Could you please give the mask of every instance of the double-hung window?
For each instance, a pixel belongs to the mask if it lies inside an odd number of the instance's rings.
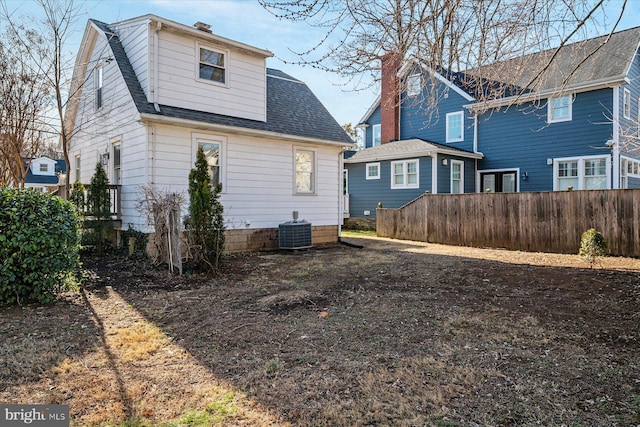
[[[121,143],[113,144],[113,176],[114,184],[119,185],[121,184]]]
[[[366,166],[366,179],[369,180],[376,179],[380,179],[380,164],[381,163],[378,162],[374,163],[367,163]]]
[[[415,74],[407,77],[406,82],[406,90],[407,96],[414,96],[418,95],[421,91],[421,74]]]
[[[451,160],[451,188],[450,192],[453,194],[459,194],[464,193],[464,162],[455,160]]]
[[[370,146],[380,146],[381,144],[381,124],[377,124],[372,126],[372,145]]]
[[[294,149],[295,172],[294,176],[295,194],[315,194],[316,184],[316,160],[315,151],[309,149],[299,148]]]
[[[606,189],[610,188],[610,162],[608,157],[589,157],[587,158],[580,158],[558,159],[554,160],[554,173],[555,177],[554,190],[566,190],[570,187],[575,190],[583,190]]]
[[[630,119],[631,117],[631,97],[630,92],[628,89],[624,89],[623,96],[623,114],[624,118]]]
[[[391,162],[391,189],[398,189],[419,188],[419,162],[416,158],[411,160],[399,161]]]
[[[96,70],[95,77],[95,109],[98,110],[102,107],[103,103],[103,67],[99,66]]]
[[[48,164],[44,163],[40,163],[39,166],[39,172],[43,173],[47,173],[49,171],[48,166]]]
[[[572,118],[572,108],[571,95],[563,96],[562,97],[550,98],[548,102],[548,122],[550,123],[566,121],[570,121]]]
[[[220,184],[224,185],[225,162],[226,138],[219,136],[207,134],[192,133],[193,160],[195,163],[197,150],[202,148],[208,165],[210,177],[210,181],[213,186]]]
[[[199,79],[222,84],[226,84],[227,78],[226,74],[227,66],[227,56],[226,52],[219,51],[209,48],[198,46],[199,57],[198,74]]]
[[[448,113],[446,116],[446,142],[459,142],[464,140],[464,128],[463,111],[458,111],[460,112]]]

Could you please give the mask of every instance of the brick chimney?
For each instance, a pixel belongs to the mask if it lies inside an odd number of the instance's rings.
[[[381,142],[382,144],[397,140],[399,139],[399,79],[397,75],[401,62],[401,58],[399,54],[395,52],[390,52],[381,57]]]

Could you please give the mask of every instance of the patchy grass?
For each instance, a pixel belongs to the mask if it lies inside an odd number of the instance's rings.
[[[640,351],[638,327],[640,299],[640,260],[604,257],[597,269],[588,269],[578,256],[484,250],[361,237],[349,237],[366,247],[359,249],[338,245],[295,252],[278,252],[228,256],[220,276],[169,277],[166,272],[147,270],[127,259],[84,259],[88,281],[85,289],[49,306],[0,307],[0,401],[4,403],[58,403],[70,405],[73,426],[319,426],[397,426],[542,425],[627,426],[640,424]]]

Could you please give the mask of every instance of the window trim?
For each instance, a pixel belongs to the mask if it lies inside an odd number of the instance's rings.
[[[98,111],[104,106],[104,79],[103,66],[99,65],[96,69],[95,80],[95,110]]]
[[[556,123],[568,121],[572,121],[572,109],[573,99],[572,95],[563,95],[565,96],[549,97],[547,104],[547,123]],[[567,101],[567,106],[568,112],[567,117],[555,118],[553,113],[555,109],[553,105],[553,101],[557,99],[561,99],[566,97]]]
[[[74,181],[80,181],[81,173],[81,154],[76,154],[74,157],[74,175],[75,173]]]
[[[623,107],[622,109],[624,118],[629,119],[631,118],[631,95],[629,90],[625,88],[623,90]]]
[[[416,189],[420,187],[420,176],[419,167],[420,163],[418,158],[413,158],[415,159],[410,159],[394,161],[390,162],[390,168],[391,176],[390,181],[391,185],[391,189]],[[403,184],[395,184],[394,179],[395,175],[394,172],[394,166],[398,164],[403,164]],[[416,184],[407,184],[408,179],[408,164],[415,163],[416,165]]]
[[[371,147],[380,146],[381,144],[381,124],[376,124],[372,125],[372,135],[371,133],[372,138],[371,143]],[[375,139],[376,133],[376,129],[379,136],[379,140],[377,145],[375,142],[376,142],[376,137]]]
[[[451,194],[463,194],[465,191],[464,181],[465,183],[464,174],[464,161],[458,160],[451,160],[450,173],[450,186],[449,190]],[[453,187],[454,179],[453,175],[454,171],[454,165],[460,165],[460,176],[459,180],[460,184],[460,191],[456,193],[453,192]]]
[[[197,157],[197,153],[200,142],[219,144],[220,148],[220,159],[219,166],[220,170],[219,177],[219,181],[222,185],[222,193],[226,193],[226,182],[227,184],[226,175],[227,166],[226,163],[226,151],[227,137],[215,134],[209,134],[192,132],[192,165],[194,165]]]
[[[116,185],[120,185],[122,181],[122,145],[120,140],[112,143],[112,175],[113,183]],[[116,167],[116,147],[118,148],[119,156],[119,162]]]
[[[567,162],[578,161],[578,188],[574,188],[573,190],[585,190],[585,161],[590,160],[605,159],[605,168],[606,172],[605,177],[606,181],[606,185],[605,189],[611,189],[612,187],[611,180],[612,182],[611,159],[611,155],[596,155],[592,156],[584,156],[560,158],[553,158],[553,191],[566,191],[566,189],[560,189],[559,182],[559,164],[562,162]]]
[[[460,142],[464,141],[464,111],[459,111],[446,114],[446,142],[449,143],[456,142]],[[461,138],[452,138],[450,135],[450,118],[455,116],[460,116],[460,132]]]
[[[46,163],[39,163],[38,172],[43,173],[48,173],[49,171],[49,165]],[[44,166],[44,170],[43,168]]]
[[[366,180],[373,180],[380,179],[381,175],[380,162],[373,162],[371,163],[366,163],[365,168],[365,176]],[[374,167],[372,166],[377,166],[377,174],[375,175],[371,175],[370,172],[369,167]]]
[[[318,179],[317,174],[318,168],[317,149],[311,147],[299,146],[293,146],[292,166],[293,178],[292,182],[293,186],[293,194],[300,196],[310,196],[317,195],[317,183]],[[297,164],[296,160],[298,152],[309,152],[313,153],[311,177],[311,181],[310,183],[312,187],[310,191],[302,190],[298,190],[297,185]]]
[[[422,81],[420,73],[416,73],[411,75],[407,76],[406,81],[406,95],[409,97],[418,96],[421,92]]]
[[[195,77],[197,81],[215,85],[215,86],[224,87],[228,88],[229,86],[229,50],[217,48],[207,44],[202,44],[196,41],[195,73]],[[202,78],[200,75],[200,55],[201,49],[203,49],[224,55],[224,82],[221,82],[214,80]],[[208,65],[217,68],[222,68],[212,65]]]

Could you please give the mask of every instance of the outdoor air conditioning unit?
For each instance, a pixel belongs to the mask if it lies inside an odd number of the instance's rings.
[[[279,225],[278,238],[279,236],[279,245],[280,249],[303,249],[312,247],[312,232],[311,223],[304,221],[299,222],[297,219],[297,211],[294,211],[294,220]]]

